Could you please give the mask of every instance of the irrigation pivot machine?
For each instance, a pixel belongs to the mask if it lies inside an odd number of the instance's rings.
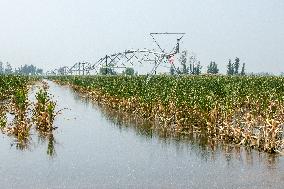
[[[167,32],[163,33],[149,33],[156,47],[156,49],[151,50],[146,48],[140,49],[131,49],[116,53],[112,54],[108,54],[98,60],[94,63],[86,62],[76,62],[72,67],[65,66],[54,70],[47,73],[49,75],[84,75],[107,74],[112,74],[118,70],[124,70],[127,68],[134,68],[138,66],[143,67],[147,67],[151,69],[146,73],[151,75],[156,74],[159,67],[163,67],[176,69],[175,61],[176,57],[180,52],[180,45],[181,41],[185,34],[186,33],[170,33]],[[175,44],[171,44],[171,49],[167,49],[163,48],[158,38],[161,37],[169,43],[169,38],[175,37]],[[105,73],[101,73],[103,69]]]

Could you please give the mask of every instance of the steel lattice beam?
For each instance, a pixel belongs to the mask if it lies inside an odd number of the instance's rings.
[[[123,68],[132,67],[137,64],[142,65],[148,64],[153,64],[153,68],[150,74],[156,73],[157,68],[162,65],[163,62],[170,63],[170,58],[175,55],[179,53],[179,45],[181,40],[186,33],[170,33],[166,32],[164,33],[149,33],[155,44],[159,47],[159,51],[155,50],[143,49],[130,49],[123,52],[116,53],[107,55],[99,59],[99,60],[92,64],[88,62],[80,62],[76,63],[70,68],[66,66],[54,70],[48,73],[59,75],[88,75],[92,71],[98,74],[101,68],[121,69]],[[157,35],[179,35],[179,37],[176,44],[171,52],[165,52],[157,41],[155,37]]]

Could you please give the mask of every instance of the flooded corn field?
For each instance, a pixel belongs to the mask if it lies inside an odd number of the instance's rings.
[[[32,0],[1,0],[0,5],[0,45],[0,189],[188,189],[284,189],[284,0],[231,1],[193,0],[134,0],[50,0],[46,1]]]
[[[52,135],[43,139],[33,132],[27,147],[23,149],[17,148],[12,138],[2,134],[0,140],[0,172],[1,188],[126,188],[259,188],[282,188],[284,184],[284,157],[278,154],[271,154],[260,152],[235,145],[216,142],[200,135],[172,136],[154,130],[146,122],[128,119],[120,113],[98,105],[74,90],[67,86],[61,86],[49,81],[49,91],[57,102],[57,109],[62,111],[55,119],[54,126],[59,128],[53,131]]]

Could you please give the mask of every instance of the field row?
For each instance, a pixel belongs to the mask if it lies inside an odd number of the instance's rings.
[[[186,134],[192,132],[198,132],[205,133],[211,137],[220,140],[224,140],[270,152],[283,151],[284,95],[284,77],[240,77],[236,76],[232,77],[224,76],[151,76],[153,77],[141,76],[128,77],[122,76],[61,76],[50,78],[64,84],[69,84],[93,97],[97,101],[112,108],[121,110],[138,115],[152,121],[159,122],[159,127],[178,133]]]
[[[53,138],[52,131],[54,129],[53,125],[53,121],[57,113],[55,111],[56,103],[51,98],[47,91],[48,87],[46,83],[42,82],[35,95],[36,102],[31,102],[29,99],[29,93],[32,84],[33,86],[37,80],[38,82],[40,78],[36,77],[19,76],[11,75],[0,75],[0,131],[5,134],[15,139],[16,147],[20,149],[24,149],[28,148],[31,137],[31,129],[35,128],[41,138],[49,140]],[[48,151],[49,155],[53,152]]]

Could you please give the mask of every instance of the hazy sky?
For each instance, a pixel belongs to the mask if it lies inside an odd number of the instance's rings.
[[[70,66],[79,61],[87,61],[94,62],[104,54],[122,51],[126,49],[147,47],[152,48],[152,43],[149,32],[187,32],[181,48],[195,52],[204,67],[212,60],[219,64],[221,71],[225,71],[225,67],[229,58],[233,59],[237,56],[247,64],[247,71],[253,71],[258,72],[265,71],[277,73],[284,71],[284,0],[279,0],[0,0],[0,61],[9,61],[14,67],[24,64],[33,64],[46,70],[63,65]]]

